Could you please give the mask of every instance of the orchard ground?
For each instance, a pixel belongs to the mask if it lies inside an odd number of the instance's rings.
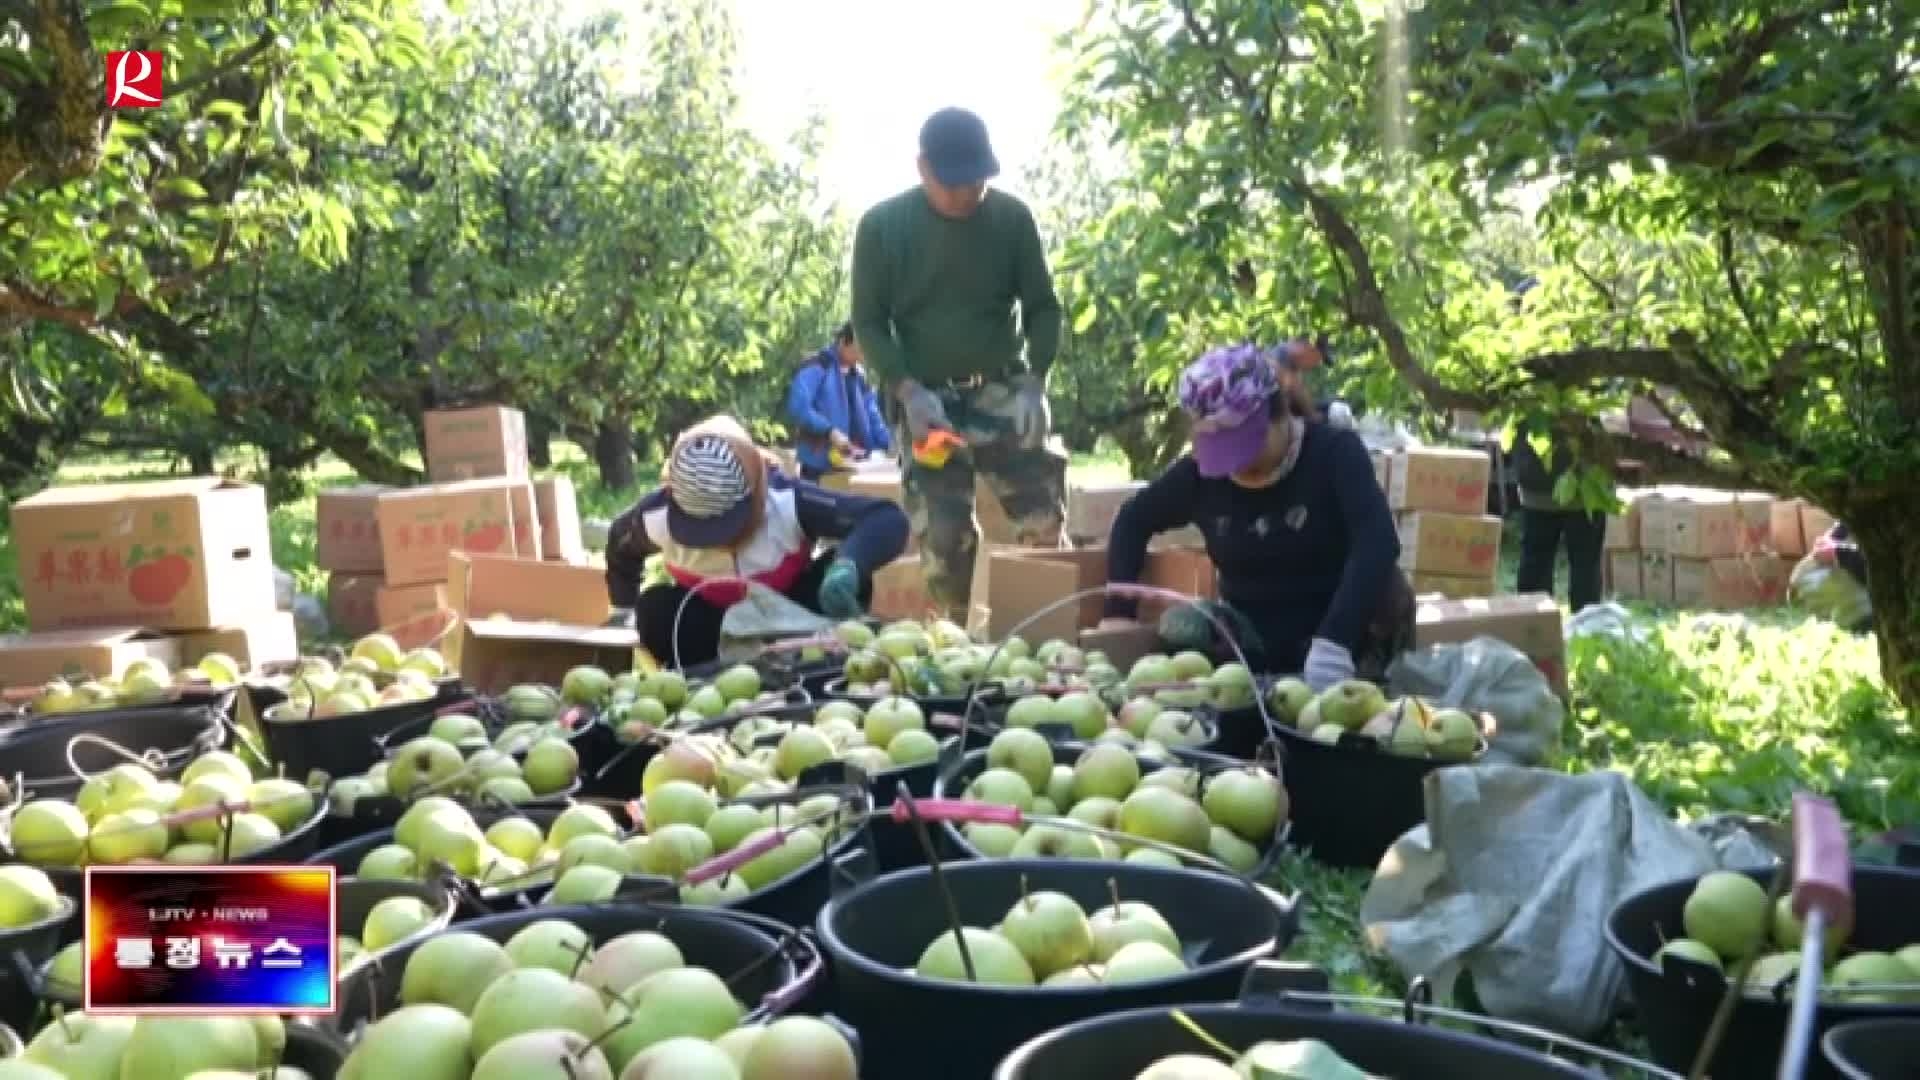
[[[1920,764],[1914,724],[1881,683],[1873,641],[1784,609],[1737,616],[1646,610],[1648,635],[1642,643],[1587,637],[1569,643],[1571,706],[1557,767],[1572,772],[1613,768],[1631,775],[1644,790],[1683,819],[1717,811],[1783,816],[1795,786],[1808,786],[1833,796],[1861,839],[1920,821]],[[1404,983],[1389,963],[1365,950],[1358,912],[1368,874],[1326,869],[1290,856],[1274,883],[1304,892],[1309,904],[1296,956],[1325,965],[1342,990],[1398,996]],[[314,503],[310,496],[272,511],[274,563],[292,573],[301,591],[324,596],[325,574],[313,567]],[[591,464],[566,444],[555,443],[556,468],[573,476],[583,517],[612,517],[639,493],[603,489]],[[79,461],[62,470],[61,483],[90,482],[167,475],[168,460]],[[23,618],[11,536],[0,530],[0,632],[21,629]],[[1077,458],[1075,476],[1121,479],[1126,473],[1118,458]],[[1501,573],[1503,591],[1513,589],[1517,550],[1517,520],[1509,526]],[[315,471],[314,487],[352,482],[345,467],[329,462]],[[1632,1049],[1633,1037],[1623,1030],[1618,1039]]]

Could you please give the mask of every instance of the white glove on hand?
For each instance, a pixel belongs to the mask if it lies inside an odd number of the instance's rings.
[[[1350,430],[1354,428],[1354,418],[1351,408],[1344,402],[1337,401],[1330,404],[1327,413],[1327,420],[1330,425],[1336,428]]]
[[[1314,638],[1305,663],[1303,674],[1304,680],[1315,693],[1321,692],[1340,682],[1354,677],[1355,669],[1351,656],[1347,649],[1326,639]]]
[[[1047,399],[1044,379],[1032,374],[1022,374],[1009,383],[1014,393],[1010,418],[1014,435],[1022,444],[1037,444],[1045,438],[1050,426],[1050,409]]]

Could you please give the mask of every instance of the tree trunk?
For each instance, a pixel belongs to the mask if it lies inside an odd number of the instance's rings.
[[[361,479],[375,483],[403,486],[419,481],[423,475],[389,455],[375,444],[371,438],[360,432],[330,426],[322,430],[309,430],[308,434],[351,468]]]
[[[600,473],[602,487],[611,492],[624,492],[634,485],[636,477],[630,417],[622,415],[603,420],[596,433],[593,450]]]
[[[194,476],[212,476],[215,471],[215,455],[212,447],[204,444],[190,446],[187,453],[190,470]]]
[[[1865,507],[1852,507],[1843,519],[1865,558],[1884,683],[1910,712],[1920,716],[1920,545],[1912,541],[1920,522],[1911,508],[1920,502],[1920,491]]]
[[[550,468],[552,464],[551,443],[553,436],[553,425],[544,416],[529,413],[526,419],[529,460],[534,467],[542,469]]]

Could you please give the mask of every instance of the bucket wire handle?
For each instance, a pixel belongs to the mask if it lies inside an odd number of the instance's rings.
[[[137,754],[117,742],[92,732],[82,732],[71,737],[66,744],[65,754],[68,765],[75,776],[83,780],[87,780],[110,770],[112,766],[97,773],[89,773],[80,767],[74,755],[76,747],[83,744],[99,745],[116,753],[127,762],[151,769],[163,768],[166,764],[165,754],[157,749],[149,748],[144,755]]]
[[[1537,1026],[1433,1004],[1415,999],[1414,986],[1424,984],[1424,979],[1417,978],[1404,999],[1395,999],[1345,993],[1282,989],[1279,994],[1281,1003],[1292,1000],[1326,1006],[1339,1005],[1379,1009],[1397,1009],[1408,1022],[1443,1020],[1469,1024],[1503,1035],[1541,1043],[1550,1055],[1557,1048],[1619,1068],[1630,1069],[1654,1080],[1682,1080],[1679,1074],[1622,1053],[1575,1039]]]

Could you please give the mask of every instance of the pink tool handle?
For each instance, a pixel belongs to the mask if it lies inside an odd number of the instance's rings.
[[[1792,894],[1792,908],[1795,915],[1804,920],[1810,911],[1819,910],[1829,925],[1849,925],[1853,914],[1852,871],[1847,833],[1834,804],[1828,800],[1805,792],[1797,792],[1793,799],[1794,876]]]
[[[965,728],[965,722],[964,718],[950,713],[936,712],[928,720],[929,726],[952,730],[959,730]]]
[[[889,810],[890,817],[895,823],[906,824],[911,822],[910,806],[922,820],[961,823],[984,823],[1017,826],[1021,824],[1022,812],[1016,807],[967,800],[939,799],[898,799]]]
[[[586,711],[580,706],[576,705],[569,708],[562,712],[557,719],[558,726],[564,731],[570,732]]]
[[[685,882],[690,885],[696,884],[725,875],[757,857],[780,846],[787,837],[786,831],[772,831],[690,869],[685,876]]]

